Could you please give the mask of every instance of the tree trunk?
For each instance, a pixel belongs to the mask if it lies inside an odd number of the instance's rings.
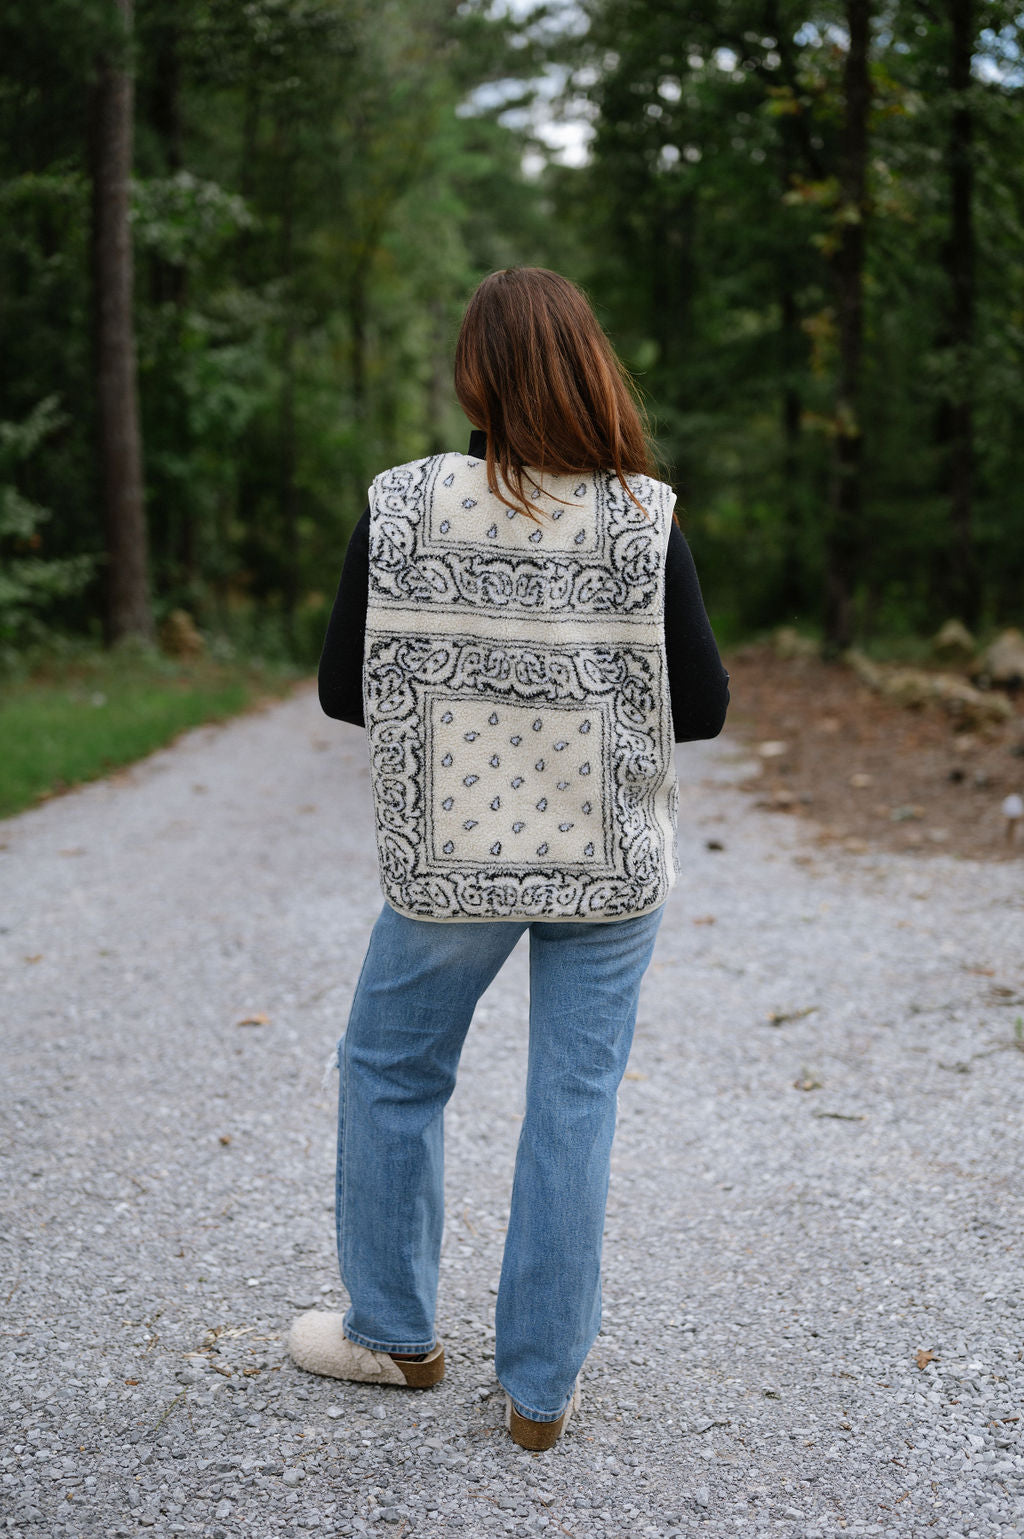
[[[694,296],[696,287],[695,247],[698,212],[696,196],[691,189],[683,193],[665,196],[659,200],[653,215],[649,253],[649,334],[659,340],[659,367],[670,370],[678,366],[678,360],[688,357],[692,345]],[[685,501],[693,484],[694,468],[688,440],[677,441],[673,470],[673,480]],[[673,379],[673,398],[676,409],[684,413],[694,407],[683,375]]]
[[[286,636],[290,644],[294,639],[294,625],[299,593],[299,569],[298,490],[296,486],[295,362],[297,331],[294,322],[290,319],[286,324],[281,361],[281,392],[278,405],[278,462],[277,493],[278,513],[282,538],[280,548],[283,557],[280,570],[280,587]]]
[[[91,159],[92,197],[91,241],[99,450],[105,523],[107,596],[105,629],[108,644],[130,637],[152,639],[154,626],[149,592],[133,310],[133,265],[129,209],[133,135],[133,83],[127,55],[133,24],[133,0],[113,0],[125,36],[117,52],[107,51],[98,59],[93,101]]]
[[[803,405],[798,380],[803,348],[803,335],[800,329],[798,305],[793,287],[791,266],[784,258],[780,263],[779,283],[780,287],[779,365],[782,382],[780,409],[780,424],[782,441],[782,475],[781,502],[783,561],[778,599],[780,609],[797,620],[803,597],[801,550],[803,535],[800,512],[801,432]]]
[[[370,437],[370,409],[368,371],[370,309],[368,292],[370,268],[369,255],[365,246],[357,256],[347,287],[347,315],[349,335],[349,368],[351,395],[351,417],[353,429],[353,452],[349,459],[347,494],[353,507],[360,507],[365,502],[366,490],[372,475],[369,459],[372,449]],[[374,427],[376,431],[376,399],[374,405]]]
[[[144,437],[172,443],[180,460],[187,460],[193,449],[188,398],[180,374],[188,283],[187,264],[155,252],[149,259],[149,287],[152,306],[163,313],[161,329],[166,340],[164,357],[173,363],[157,403],[162,409],[158,422],[148,415],[143,426]],[[196,593],[199,585],[199,546],[194,499],[189,488],[177,479],[150,475],[146,494],[151,556],[155,569],[163,572],[167,579]],[[148,125],[161,148],[164,174],[173,178],[184,166],[184,128],[182,115],[181,16],[170,11],[151,22],[147,42],[153,62],[153,82],[144,106],[148,111]]]
[[[783,550],[783,566],[779,599],[780,609],[797,619],[803,594],[801,552],[802,539],[800,481],[803,404],[800,383],[806,340],[801,329],[796,274],[790,249],[778,251],[777,272],[779,303],[778,371],[781,385],[780,422],[782,445],[782,470],[781,503]],[[791,190],[797,164],[797,153],[790,116],[779,119],[779,175],[782,196]],[[769,11],[778,29],[777,11],[773,4]]]
[[[951,612],[960,615],[968,625],[976,625],[980,608],[980,587],[972,524],[974,455],[973,430],[974,258],[973,207],[973,120],[970,96],[974,22],[973,0],[950,0],[951,38],[950,83],[953,97],[948,148],[950,204],[950,234],[946,254],[950,293],[950,338],[953,364],[949,399],[944,403],[940,432],[949,449],[946,461],[951,528],[951,545],[946,594]]]
[[[430,351],[426,398],[426,422],[430,454],[440,453],[452,447],[462,448],[461,444],[452,445],[448,441],[445,426],[446,408],[451,392],[446,323],[446,312],[443,298],[439,294],[430,305]]]
[[[180,21],[172,12],[161,18],[152,31],[152,46],[154,53],[154,81],[150,102],[150,123],[161,144],[166,174],[172,177],[183,168],[183,129],[181,109]],[[156,255],[153,260],[152,298],[156,305],[169,302],[181,308],[186,298],[187,270],[185,264]]]
[[[801,515],[801,442],[803,411],[801,378],[806,356],[806,339],[802,330],[797,290],[798,278],[788,243],[777,252],[777,275],[779,307],[778,374],[780,383],[779,422],[782,448],[780,506],[782,525],[783,562],[778,597],[779,611],[798,619],[805,596],[801,553],[804,537]],[[777,119],[779,184],[783,196],[791,190],[800,167],[815,181],[824,177],[819,155],[807,128],[806,114],[801,110],[794,115],[784,114]],[[773,39],[781,60],[782,79],[796,97],[799,92],[798,74],[792,48],[793,29],[782,17],[779,0],[764,0],[764,30],[767,37]]]
[[[832,261],[838,317],[838,371],[833,452],[825,549],[825,641],[832,654],[848,647],[852,639],[852,601],[861,543],[862,491],[862,433],[859,415],[859,393],[863,336],[863,292],[869,104],[871,91],[868,64],[871,0],[847,0],[846,9],[849,43],[844,72],[844,110],[838,246]]]
[[[281,535],[281,592],[286,633],[289,644],[294,642],[294,625],[299,589],[299,569],[298,492],[295,478],[296,466],[295,373],[298,328],[296,318],[296,296],[294,290],[294,198],[297,167],[291,148],[294,141],[294,130],[290,117],[277,123],[277,144],[281,154],[282,182],[280,201],[281,218],[278,269],[283,282],[286,312],[281,361],[281,390],[278,409],[278,461],[277,496]]]
[[[352,414],[358,428],[363,430],[366,420],[368,407],[367,396],[367,328],[368,322],[367,277],[368,263],[361,254],[356,263],[348,286],[348,307],[351,385],[352,391]]]

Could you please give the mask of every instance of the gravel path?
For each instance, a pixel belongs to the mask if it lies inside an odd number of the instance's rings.
[[[607,1231],[605,1329],[585,1369],[583,1410],[553,1453],[519,1452],[503,1433],[491,1359],[493,1304],[524,1075],[525,954],[519,949],[479,1009],[448,1121],[448,1209],[439,1324],[451,1364],[444,1384],[424,1395],[306,1377],[285,1362],[281,1339],[295,1310],[322,1301],[340,1307],[332,1237],[333,1092],[320,1077],[343,1021],[378,898],[361,732],[324,721],[307,689],[265,713],[194,733],[135,769],[0,825],[0,932],[4,1204],[0,1245],[3,1527],[14,1535],[346,1535],[797,1536],[864,1534],[1006,1536],[1024,1534],[1021,1088],[1024,1083],[1024,897],[1021,865],[816,852],[806,828],[755,810],[734,788],[743,751],[730,739],[681,750],[684,880],[669,903],[623,1090]]]

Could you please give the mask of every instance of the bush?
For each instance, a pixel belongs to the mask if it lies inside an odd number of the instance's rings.
[[[79,556],[54,559],[46,557],[40,528],[51,516],[50,512],[23,496],[16,484],[18,469],[63,422],[55,395],[41,401],[21,423],[0,422],[0,663],[9,669],[24,646],[40,641],[46,635],[48,614],[57,600],[77,594],[91,578],[96,564],[93,556]]]

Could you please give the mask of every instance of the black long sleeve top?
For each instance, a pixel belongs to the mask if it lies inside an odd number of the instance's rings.
[[[714,738],[722,730],[729,701],[728,676],[721,661],[704,605],[691,552],[679,526],[673,521],[666,555],[664,631],[675,742]],[[369,550],[370,510],[366,508],[351,537],[319,664],[318,683],[320,704],[328,716],[364,727],[362,677],[369,580]],[[480,439],[475,432],[470,441],[469,454],[484,457]]]

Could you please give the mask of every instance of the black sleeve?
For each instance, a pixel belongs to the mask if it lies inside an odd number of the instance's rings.
[[[369,542],[370,514],[367,508],[350,537],[339,587],[327,629],[318,670],[318,688],[321,707],[328,716],[364,727],[362,683],[369,575]]]
[[[688,544],[677,524],[673,520],[666,558],[665,637],[675,741],[682,742],[715,737],[722,731],[729,701],[728,676],[722,665],[703,601],[696,571]]]

